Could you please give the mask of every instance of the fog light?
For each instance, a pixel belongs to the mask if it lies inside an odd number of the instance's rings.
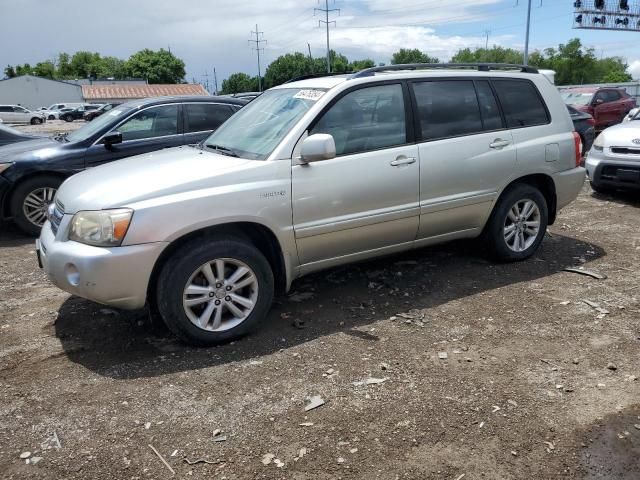
[[[80,273],[77,268],[74,264],[69,263],[66,264],[64,269],[67,280],[72,286],[78,286],[80,282]]]

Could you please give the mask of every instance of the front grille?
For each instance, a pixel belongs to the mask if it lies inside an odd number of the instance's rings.
[[[618,147],[611,147],[611,152],[616,154],[635,155],[640,155],[640,148]]]
[[[54,234],[57,234],[60,224],[64,215],[64,206],[61,202],[56,199],[54,205],[54,207],[49,219],[51,223],[51,227]]]

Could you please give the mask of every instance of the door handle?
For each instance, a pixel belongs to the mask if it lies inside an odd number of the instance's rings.
[[[489,146],[493,149],[500,149],[505,147],[509,145],[511,142],[507,140],[505,140],[498,138],[493,141]]]
[[[394,160],[390,162],[391,167],[392,166],[400,166],[412,164],[416,162],[416,158],[412,157],[399,156]]]

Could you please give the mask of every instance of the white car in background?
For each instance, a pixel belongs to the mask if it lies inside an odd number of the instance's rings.
[[[0,119],[6,123],[23,123],[35,125],[44,123],[46,118],[45,115],[39,112],[33,112],[19,105],[0,105]]]
[[[635,108],[631,110],[630,110],[628,114],[624,117],[623,122],[627,122],[633,119],[638,120],[636,119],[640,119],[640,108]]]

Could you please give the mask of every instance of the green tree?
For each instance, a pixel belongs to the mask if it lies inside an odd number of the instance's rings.
[[[98,78],[107,78],[122,79],[127,77],[126,68],[126,63],[124,60],[111,56],[101,58],[97,65]]]
[[[232,73],[227,79],[223,80],[220,94],[230,94],[253,91],[258,91],[258,77],[251,77],[244,73]]]
[[[33,73],[33,69],[28,62],[23,65],[16,65],[15,69],[16,73],[17,76],[28,75],[32,75]]]
[[[347,57],[332,50],[330,50],[330,57],[331,73],[345,73],[351,71],[351,65]],[[326,56],[313,59],[313,73],[325,73],[327,70],[327,65]]]
[[[350,71],[351,71],[355,72],[369,68],[371,68],[375,66],[375,62],[373,60],[369,59],[364,59],[362,60],[353,60],[350,64],[349,72]]]
[[[100,76],[99,73],[101,62],[100,54],[87,51],[78,51],[71,57],[69,65],[73,76],[73,78],[89,78],[91,77],[96,78]]]
[[[145,78],[149,83],[170,84],[181,83],[185,75],[185,63],[167,50],[163,49],[156,51],[148,49],[144,49],[132,55],[126,62],[125,70],[130,77]]]
[[[45,62],[40,62],[35,65],[33,71],[36,76],[45,78],[54,79],[56,75],[56,69],[54,64],[50,61],[43,61]]]
[[[402,48],[393,54],[391,60],[391,64],[399,64],[422,63],[439,63],[439,59],[435,57],[432,57],[418,49],[408,49]]]
[[[502,63],[521,64],[523,61],[523,53],[513,49],[500,47],[501,46],[494,46],[491,48],[478,48],[473,50],[469,48],[466,48],[458,51],[451,59],[451,63]]]
[[[13,78],[17,76],[16,72],[14,67],[10,65],[6,65],[8,66],[4,69],[4,73],[7,78]]]
[[[632,81],[632,76],[626,72],[617,70],[614,70],[609,72],[602,77],[602,83],[617,83],[628,82]]]
[[[294,78],[310,74],[314,72],[322,71],[326,71],[326,66],[324,70],[314,68],[315,61],[311,61],[307,56],[299,52],[287,54],[281,56],[268,65],[264,76],[265,88],[270,88],[281,84]]]
[[[56,61],[57,67],[57,74],[58,78],[64,79],[68,79],[76,77],[70,64],[70,54],[62,52],[59,53]]]

